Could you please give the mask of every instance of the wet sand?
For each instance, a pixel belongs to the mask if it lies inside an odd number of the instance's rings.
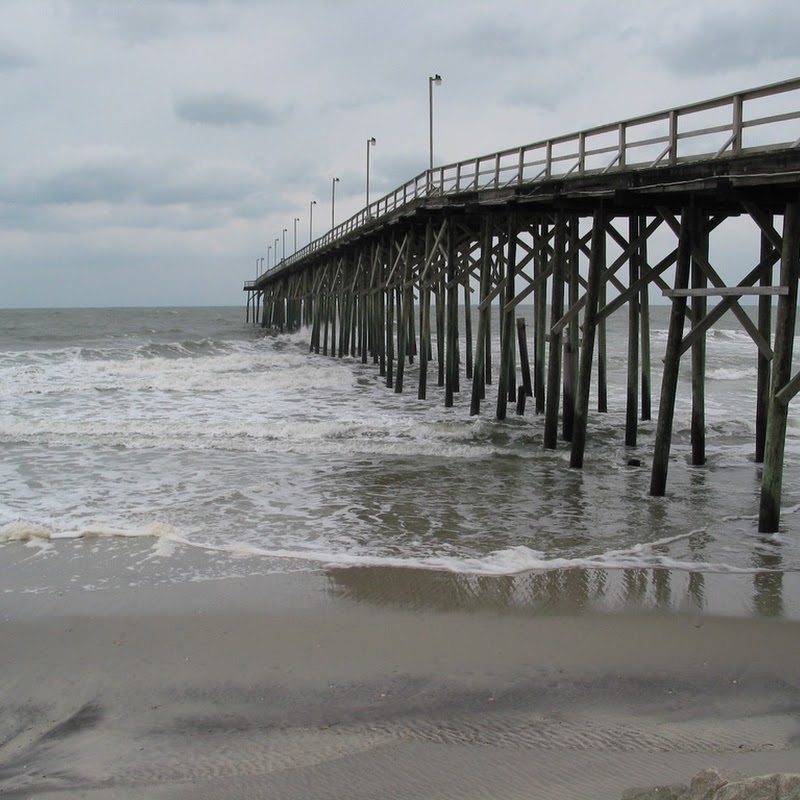
[[[693,604],[683,594],[684,576],[674,575],[667,594],[654,575],[637,575],[644,591],[630,594],[626,575],[606,575],[602,596],[597,594],[598,575],[564,574],[514,579],[477,579],[400,570],[353,569],[171,583],[158,577],[158,566],[138,565],[137,580],[96,591],[83,590],[79,565],[58,585],[63,560],[29,558],[20,547],[3,549],[0,631],[0,796],[23,798],[501,798],[618,798],[629,786],[683,782],[704,766],[735,768],[750,774],[797,770],[800,759],[800,622],[784,610],[795,607],[783,588],[780,606],[759,607],[759,582],[752,577],[710,576]],[[14,585],[25,571],[39,571],[48,589],[31,594]]]

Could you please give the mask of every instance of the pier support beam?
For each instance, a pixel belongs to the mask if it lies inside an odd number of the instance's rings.
[[[570,467],[575,468],[582,468],[584,459],[593,355],[602,275],[605,270],[605,254],[606,250],[605,211],[602,206],[594,212],[590,257],[588,269],[586,300],[584,311],[584,322],[583,341],[580,351],[580,362],[574,424],[570,460]]]
[[[517,229],[515,217],[511,214],[509,219],[504,291],[502,293],[503,300],[500,311],[501,333],[500,373],[498,381],[498,389],[496,409],[496,418],[503,421],[506,417],[508,399],[516,397],[515,378],[514,337],[514,287],[516,271]]]
[[[625,445],[632,448],[637,445],[638,423],[638,409],[639,355],[640,297],[635,294],[628,300],[628,330],[626,422]],[[639,247],[629,256],[629,286],[634,286],[640,275]],[[629,241],[634,242],[639,236],[639,218],[636,214],[629,219]]]
[[[562,329],[555,333],[551,330],[550,334],[548,368],[545,411],[544,445],[545,449],[555,449],[557,445],[559,400],[561,389],[561,377],[563,338]],[[563,315],[564,301],[564,278],[566,270],[566,243],[567,239],[566,222],[563,212],[559,211],[556,215],[555,226],[551,304],[551,320],[554,325]]]
[[[788,293],[779,297],[777,308],[775,341],[763,466],[759,518],[759,533],[777,532],[779,525],[785,441],[788,413],[788,401],[779,396],[780,390],[788,384],[791,378],[791,365],[796,321],[800,264],[800,203],[796,200],[788,204],[785,211],[780,276],[780,286],[788,288]]]
[[[691,423],[692,465],[699,466],[706,463],[705,442],[705,391],[706,345],[705,333],[701,333],[700,337],[693,343],[691,351],[692,365],[692,404]],[[692,329],[700,329],[706,316],[707,301],[705,296],[699,294],[692,297],[691,312]],[[708,282],[701,261],[693,256],[691,279],[693,289],[704,289]],[[708,225],[702,225],[702,240],[693,244],[703,256],[702,261],[708,261],[709,243]],[[695,230],[701,230],[699,224]]]
[[[480,413],[480,403],[485,397],[486,374],[487,368],[487,343],[490,347],[490,330],[491,306],[488,299],[491,288],[491,262],[492,240],[491,226],[488,218],[484,218],[481,234],[479,313],[471,399],[470,415],[476,415]]]
[[[664,363],[661,394],[654,449],[650,489],[651,496],[663,496],[665,492],[671,443],[672,430],[680,361],[680,350],[683,334],[687,300],[685,294],[673,297]],[[694,237],[694,209],[684,209],[681,220],[675,275],[675,290],[685,290],[688,286],[690,273],[692,246]]]
[[[764,458],[764,451],[765,447],[771,364],[764,354],[759,351],[757,358],[756,434],[754,459],[756,463],[762,463]],[[766,295],[759,298],[758,307],[758,329],[762,336],[769,342],[772,334],[772,296]],[[760,264],[766,265],[772,249],[772,245],[766,235],[762,231],[761,238]],[[764,287],[772,285],[773,266],[768,266],[760,280],[760,285]],[[772,223],[771,216],[767,220]]]
[[[572,441],[574,426],[578,369],[579,343],[580,332],[577,317],[573,317],[568,324],[567,342],[564,348],[562,438],[568,442]],[[568,272],[569,307],[573,308],[578,303],[579,293],[579,222],[578,217],[572,216],[569,227],[569,253],[566,261]]]

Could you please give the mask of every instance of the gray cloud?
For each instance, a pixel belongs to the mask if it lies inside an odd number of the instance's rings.
[[[726,0],[724,15],[695,0],[668,0],[657,7],[635,0],[564,0],[556,5],[507,0],[499,8],[485,0],[463,0],[457,5],[407,0],[402,5],[360,0],[59,0],[3,0],[3,29],[0,33],[0,80],[7,120],[0,174],[0,263],[21,267],[3,285],[3,304],[170,303],[177,299],[167,282],[186,264],[203,280],[178,281],[183,302],[218,302],[229,289],[232,303],[240,300],[239,266],[251,276],[253,260],[297,216],[299,245],[308,238],[310,202],[314,198],[314,232],[319,236],[330,222],[331,178],[337,175],[336,218],[341,221],[363,208],[366,139],[374,135],[379,143],[371,151],[370,196],[374,201],[424,170],[428,160],[428,76],[440,72],[445,82],[435,93],[435,161],[446,163],[635,115],[780,80],[800,70],[793,34],[800,26],[796,0]],[[63,280],[59,286],[44,278],[55,263]],[[120,265],[130,259],[123,273],[104,269],[109,262]],[[133,272],[153,278],[130,285]]]
[[[0,42],[0,72],[8,72],[33,66],[36,62],[30,55],[13,44]]]
[[[5,177],[0,183],[0,202],[15,207],[103,204],[112,205],[137,204],[148,206],[188,205],[192,206],[219,205],[240,201],[243,197],[262,190],[265,176],[257,169],[235,164],[196,163],[179,158],[151,160],[139,154],[113,151],[101,151],[73,155],[65,162],[47,165]]]
[[[670,38],[656,45],[653,52],[676,74],[687,75],[723,72],[732,68],[743,69],[791,58],[796,58],[798,53],[798,31],[800,27],[800,8],[793,4],[759,3],[737,8],[728,8],[724,17],[706,13],[698,17],[691,28],[681,27],[671,33]]]
[[[350,95],[338,98],[325,103],[320,106],[320,111],[324,113],[331,112],[350,112],[354,111],[367,110],[379,104],[391,102],[392,98],[391,95],[384,93],[377,93],[368,95]]]
[[[231,16],[231,2],[224,0],[164,0],[158,3],[151,0],[117,0],[110,2],[103,0],[69,0],[68,4],[76,27],[82,29],[88,24],[95,26],[124,41],[139,44],[156,41],[190,31],[223,30],[228,26]]]
[[[177,98],[174,103],[175,115],[183,121],[214,126],[238,126],[247,125],[266,126],[278,124],[281,120],[282,115],[268,108],[259,102],[238,96],[232,93],[220,92]]]
[[[521,27],[516,27],[502,22],[493,17],[478,20],[478,21],[447,38],[443,43],[443,47],[464,51],[474,58],[487,59],[506,58],[510,59],[530,56],[532,43],[536,38],[534,33]],[[537,50],[541,50],[538,41],[536,45]]]

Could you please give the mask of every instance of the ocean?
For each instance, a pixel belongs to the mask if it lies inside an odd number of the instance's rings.
[[[48,560],[66,575],[78,560],[83,566],[75,590],[101,591],[120,579],[98,567],[87,582],[85,565],[125,553],[127,580],[204,581],[239,575],[335,570],[339,580],[352,566],[403,568],[459,576],[468,589],[501,578],[522,604],[579,574],[585,576],[583,592],[600,596],[611,581],[647,596],[663,594],[666,574],[671,605],[708,603],[715,577],[733,574],[754,585],[753,605],[773,614],[800,614],[798,598],[782,590],[800,568],[800,420],[793,409],[787,441],[781,530],[768,536],[757,533],[759,466],[753,462],[756,348],[732,318],[714,329],[708,340],[707,465],[690,467],[689,419],[691,392],[688,358],[681,377],[666,498],[650,498],[648,490],[668,308],[653,307],[653,420],[641,423],[637,448],[624,446],[626,321],[623,313],[609,320],[609,413],[591,411],[584,469],[570,470],[568,445],[547,452],[542,446],[544,418],[532,412],[494,420],[494,387],[489,387],[483,414],[471,418],[467,380],[451,409],[444,408],[443,391],[430,383],[427,401],[416,399],[416,364],[408,370],[404,395],[387,388],[375,365],[309,353],[310,330],[281,335],[245,322],[244,307],[0,310],[0,558]],[[36,570],[0,592],[55,592]]]

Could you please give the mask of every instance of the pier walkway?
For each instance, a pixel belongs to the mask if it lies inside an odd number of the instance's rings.
[[[628,314],[626,445],[636,446],[638,421],[651,416],[650,358],[664,358],[649,493],[665,494],[679,369],[683,355],[692,360],[691,463],[705,463],[705,345],[707,332],[727,312],[735,315],[758,351],[755,460],[763,463],[759,531],[778,530],[788,404],[800,388],[800,374],[792,374],[800,253],[800,78],[603,126],[427,170],[245,285],[248,320],[281,330],[309,326],[314,352],[373,361],[393,391],[403,392],[407,365],[416,362],[416,394],[424,400],[434,379],[450,406],[459,391],[469,391],[470,413],[479,414],[493,384],[493,410],[498,419],[530,409],[544,417],[544,447],[569,443],[571,467],[580,468],[584,461],[593,366],[598,413],[607,410],[606,319],[617,311]],[[733,217],[744,221],[754,234],[757,257],[733,283],[728,275],[741,265],[711,263]],[[665,352],[652,355],[648,308],[652,289],[670,299],[671,313]],[[756,320],[739,303],[746,295],[757,295]],[[533,309],[532,332],[519,313],[523,300]]]

